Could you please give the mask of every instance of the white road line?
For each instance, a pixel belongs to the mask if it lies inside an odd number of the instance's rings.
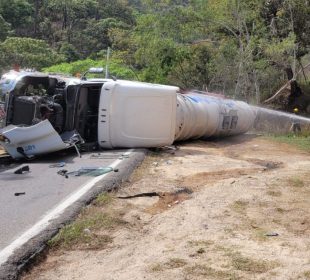
[[[93,188],[95,184],[110,173],[107,173],[100,176],[96,177],[89,182],[85,184],[77,191],[70,196],[57,206],[50,212],[48,213],[32,227],[26,231],[9,245],[3,249],[0,253],[0,266],[5,263],[12,254],[17,249],[23,245],[42,231],[49,225],[51,221],[59,217],[64,211],[68,207],[78,200],[91,189]],[[121,163],[123,159],[118,159],[108,166],[113,168],[117,167],[119,163]],[[132,153],[133,149],[125,151],[124,155],[129,155]]]

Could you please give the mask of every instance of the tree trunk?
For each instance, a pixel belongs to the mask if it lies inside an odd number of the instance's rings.
[[[34,22],[34,36],[37,37],[38,28],[38,24],[39,10],[39,5],[40,7],[39,2],[41,0],[35,0],[35,7]]]
[[[293,80],[294,76],[293,71],[291,67],[289,67],[285,69],[285,70],[287,74],[288,80],[291,80],[290,84],[291,88],[291,92],[289,96],[288,97],[288,110],[291,111],[296,107],[300,107],[298,105],[298,98],[303,95],[302,91],[297,82],[294,78]]]

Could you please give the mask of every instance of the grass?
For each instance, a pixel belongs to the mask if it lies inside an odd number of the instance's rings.
[[[288,181],[289,185],[293,187],[300,188],[304,187],[304,185],[305,185],[303,180],[297,177],[291,177],[293,178],[289,178]]]
[[[306,279],[310,279],[310,269],[309,271],[305,271],[303,274],[303,275]]]
[[[113,239],[107,235],[96,233],[100,230],[107,230],[115,228],[118,225],[124,224],[125,222],[119,218],[111,217],[110,215],[103,213],[97,213],[78,218],[77,220],[61,229],[59,233],[47,243],[51,247],[60,247],[63,249],[73,249],[77,248],[84,249],[97,249],[107,244],[112,242]]]
[[[196,265],[190,266],[185,268],[185,272],[188,277],[187,279],[193,279],[198,276],[202,276],[207,277],[207,279],[223,279],[236,280],[241,278],[234,272],[228,271],[217,270],[205,264],[194,264]]]
[[[281,191],[269,190],[268,192],[267,190],[267,195],[275,197],[280,197],[282,195]]]
[[[310,152],[310,135],[306,133],[305,134],[297,135],[290,133],[291,134],[281,135],[271,135],[267,136],[269,140],[270,139],[279,142],[284,143],[295,146],[296,147],[300,149],[305,151]]]
[[[275,209],[277,212],[282,214],[286,212],[286,210],[280,207],[276,207]]]
[[[160,272],[164,270],[165,269],[163,265],[159,263],[152,265],[150,270],[152,271],[150,272]]]
[[[199,254],[204,254],[206,252],[204,248],[199,248],[196,252]]]
[[[245,212],[249,203],[250,202],[242,200],[239,200],[235,201],[232,205],[231,203],[231,208],[235,211],[242,214]]]
[[[163,271],[167,269],[174,269],[183,267],[187,265],[187,261],[183,259],[177,258],[172,258],[167,261],[168,262],[163,263],[159,263],[155,264],[151,267],[151,271],[154,272],[159,272]]]
[[[93,203],[92,207],[88,207],[84,209],[76,220],[62,228],[57,235],[48,242],[48,245],[52,248],[58,248],[70,250],[79,249],[97,249],[102,248],[113,241],[113,238],[103,232],[110,231],[127,223],[121,218],[122,215],[115,210],[109,211],[113,200],[112,196],[106,193],[102,193]],[[101,208],[105,205],[104,212]]]
[[[239,252],[233,249],[233,248],[218,246],[218,250],[219,250],[223,251],[225,256],[230,258],[232,268],[236,270],[245,272],[253,274],[254,273],[264,273],[274,268],[279,265],[276,262],[272,261],[261,260],[249,258],[244,256]]]
[[[167,267],[169,269],[179,268],[184,266],[188,263],[183,259],[177,258],[172,258],[167,262],[165,263],[165,267]]]
[[[135,169],[130,177],[130,182],[136,182],[144,178],[149,175],[153,176],[154,178],[154,174],[151,174],[151,168],[155,162],[159,163],[159,162],[162,157],[159,153],[156,153],[149,151],[147,155],[139,167]]]
[[[189,246],[202,247],[208,247],[214,244],[214,241],[210,240],[190,240],[189,242],[188,240],[188,244]]]
[[[246,257],[242,256],[239,252],[234,252],[231,256],[232,261],[232,265],[234,269],[246,272],[253,273],[264,273],[268,271],[276,266],[276,263],[272,262],[268,262],[264,260],[255,260],[248,257]]]
[[[99,206],[105,206],[111,204],[113,200],[113,198],[110,194],[106,193],[102,193],[104,194],[101,194],[97,197],[93,203],[94,205]]]
[[[268,239],[266,235],[266,230],[265,230],[261,228],[258,228],[253,230],[253,234],[254,240],[260,241],[263,242],[267,240]]]

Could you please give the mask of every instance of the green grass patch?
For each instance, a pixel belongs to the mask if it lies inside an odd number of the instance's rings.
[[[118,217],[113,217],[107,214],[103,213],[88,213],[79,218],[71,224],[68,225],[61,229],[59,233],[47,243],[51,247],[55,247],[65,249],[97,249],[101,248],[107,244],[112,242],[113,239],[109,236],[104,234],[99,233],[103,230],[108,230],[115,229],[117,226],[126,224],[123,220]]]
[[[99,206],[104,206],[109,205],[113,202],[113,198],[110,194],[106,193],[102,193],[104,194],[101,194],[97,197],[93,203],[94,205]]]
[[[275,141],[288,144],[296,147],[304,151],[310,152],[310,134],[308,133],[297,135],[290,133],[291,134],[281,135],[271,135],[267,136],[267,138],[272,140]]]

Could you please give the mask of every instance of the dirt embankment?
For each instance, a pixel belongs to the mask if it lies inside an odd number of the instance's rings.
[[[53,246],[45,261],[33,268],[23,279],[56,279],[60,280],[77,279],[97,280],[146,279],[162,280],[177,279],[310,279],[310,160],[309,153],[300,151],[290,146],[269,141],[261,138],[247,135],[214,142],[199,141],[181,144],[177,150],[164,150],[153,152],[119,192],[99,197],[90,208],[85,209],[75,224],[67,228],[52,242]],[[144,196],[125,199],[116,198],[148,192],[152,193]]]

